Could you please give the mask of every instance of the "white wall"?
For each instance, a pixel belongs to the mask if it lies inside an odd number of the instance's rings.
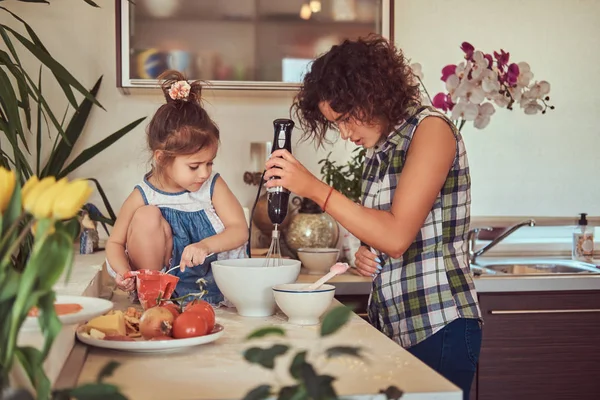
[[[600,2],[587,0],[395,0],[395,39],[410,58],[423,64],[426,86],[433,93],[443,88],[439,72],[444,65],[459,62],[462,56],[459,43],[467,41],[488,52],[502,48],[511,52],[512,60],[529,62],[536,78],[548,80],[552,84],[551,97],[556,110],[544,116],[526,116],[520,111],[497,110],[489,126],[483,132],[467,126],[463,131],[468,148],[473,180],[473,215],[573,215],[579,212],[600,215],[600,185],[596,183],[599,169],[600,129],[594,122],[600,106],[598,77],[600,70],[599,46],[596,38],[600,36]],[[157,95],[121,95],[115,86],[114,0],[99,0],[102,9],[95,9],[75,0],[54,0],[51,6],[18,3],[10,0],[2,3],[29,21],[50,50],[77,78],[90,87],[102,73],[105,77],[99,98],[107,111],[95,110],[79,149],[85,148],[140,116],[150,116],[163,100]],[[256,190],[244,184],[241,178],[249,163],[249,142],[271,139],[273,119],[287,116],[292,94],[269,92],[221,92],[207,93],[208,108],[222,130],[222,145],[216,166],[244,205],[250,205]],[[77,171],[76,176],[93,176],[99,179],[117,208],[146,170],[148,154],[144,152],[144,127],[139,127],[115,146]],[[314,172],[318,171],[317,163],[329,150],[315,153],[313,145],[305,143],[297,146],[294,153]],[[335,157],[342,158],[354,146],[337,143]],[[14,24],[9,17],[0,12],[0,22]],[[57,95],[52,104],[62,111],[63,104]]]
[[[597,216],[600,212],[600,129],[596,120],[600,109],[600,43],[600,2],[595,0],[397,0],[395,12],[395,41],[413,61],[423,64],[426,88],[433,94],[444,89],[440,71],[443,66],[460,62],[463,55],[459,45],[466,40],[479,49],[490,53],[501,48],[511,53],[511,60],[529,62],[535,79],[550,81],[552,86],[550,96],[556,109],[544,115],[527,116],[520,110],[498,109],[486,129],[478,130],[468,125],[463,129],[471,166],[473,186],[473,215],[527,215],[570,216],[583,211]]]

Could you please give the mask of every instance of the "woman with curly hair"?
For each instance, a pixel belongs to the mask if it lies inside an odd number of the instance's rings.
[[[369,319],[374,326],[463,390],[464,398],[468,398],[481,346],[481,314],[468,261],[467,238],[470,220],[470,174],[464,143],[459,131],[445,115],[430,107],[421,106],[418,83],[402,53],[383,37],[372,35],[365,39],[344,41],[314,61],[291,107],[307,137],[322,145],[329,129],[338,131],[341,137],[367,149],[363,173],[362,205],[353,202],[314,176],[286,150],[275,151],[266,164],[266,187],[283,186],[298,195],[312,199],[349,231],[362,241],[356,254],[357,273],[373,278],[368,311]]]

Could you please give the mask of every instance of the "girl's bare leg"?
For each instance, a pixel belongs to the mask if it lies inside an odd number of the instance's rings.
[[[153,270],[160,270],[170,262],[173,245],[171,227],[163,217],[159,208],[152,206],[143,206],[136,211],[130,224],[127,236],[127,250],[132,270],[144,269]]]

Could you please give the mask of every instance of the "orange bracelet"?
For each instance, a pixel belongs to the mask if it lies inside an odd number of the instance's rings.
[[[333,187],[330,187],[330,189],[324,203],[323,210],[323,212],[326,212],[326,207],[330,197],[334,189]]]

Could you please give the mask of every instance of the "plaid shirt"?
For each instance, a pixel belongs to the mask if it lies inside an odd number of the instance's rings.
[[[399,176],[402,171],[408,149],[418,124],[427,116],[438,116],[450,123],[457,140],[457,155],[445,183],[415,240],[400,258],[394,259],[374,249],[381,261],[382,271],[374,278],[368,309],[369,319],[374,326],[405,348],[413,346],[429,337],[454,320],[460,317],[482,319],[468,259],[467,241],[470,219],[470,205],[471,201],[469,168],[464,144],[460,133],[445,115],[429,107],[422,107],[376,147],[368,150],[366,154],[362,185],[363,205],[372,209],[390,210]]]

